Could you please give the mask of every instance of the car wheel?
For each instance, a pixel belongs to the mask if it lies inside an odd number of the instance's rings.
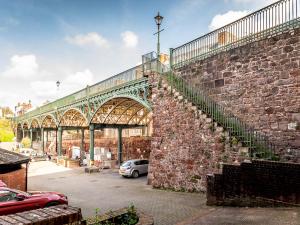
[[[139,176],[139,172],[135,170],[135,171],[132,172],[132,177],[134,178],[138,178]]]
[[[45,207],[49,207],[59,205],[59,203],[57,202],[50,202],[48,203],[47,203]]]

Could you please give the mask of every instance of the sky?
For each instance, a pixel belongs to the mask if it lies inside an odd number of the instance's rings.
[[[135,66],[142,62],[141,55],[156,50],[156,38],[153,34],[157,28],[153,17],[159,12],[164,17],[161,28],[165,30],[161,33],[161,51],[168,54],[169,48],[174,48],[192,40],[276,1],[271,0],[147,0],[27,0],[0,0],[0,106],[8,106],[14,109],[18,102],[26,102],[31,101],[34,106],[40,105],[47,100],[52,101]],[[56,81],[60,81],[60,88],[56,88]]]

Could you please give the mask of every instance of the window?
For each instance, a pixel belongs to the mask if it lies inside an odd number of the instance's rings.
[[[141,161],[135,161],[134,164],[137,165],[141,165]]]
[[[17,194],[15,192],[5,191],[0,191],[0,202],[5,202],[15,200],[15,198]]]
[[[141,164],[145,165],[143,164],[149,164],[149,161],[147,160],[141,160]]]
[[[131,162],[127,161],[128,162],[125,162],[120,166],[127,167],[131,165]]]

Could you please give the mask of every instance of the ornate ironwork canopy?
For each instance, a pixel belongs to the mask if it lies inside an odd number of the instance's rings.
[[[140,103],[130,98],[118,97],[120,98],[114,98],[108,101],[101,106],[94,115],[91,121],[92,123],[109,124],[115,124],[146,125],[151,121],[151,115],[150,110]]]

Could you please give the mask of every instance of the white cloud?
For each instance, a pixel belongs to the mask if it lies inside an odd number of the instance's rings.
[[[65,39],[68,43],[76,45],[83,47],[84,46],[89,46],[104,47],[108,47],[109,45],[108,41],[102,36],[99,34],[95,32],[89,32],[91,33],[83,34],[79,34],[72,37],[66,37]]]
[[[81,72],[77,72],[66,77],[66,79],[62,82],[66,82],[67,85],[78,86],[82,87],[83,88],[84,86],[93,84],[93,80],[94,76],[90,70],[89,69],[85,69],[85,70]]]
[[[122,33],[121,32],[121,37],[125,46],[128,47],[136,47],[138,43],[138,37],[134,32],[130,31],[126,31]]]
[[[56,85],[56,81],[34,81],[30,83],[30,87],[32,88],[33,92],[33,96],[41,97],[46,98],[48,98],[56,95],[57,89]]]
[[[60,85],[58,89],[56,85],[56,80],[40,81],[33,81],[29,84],[32,89],[32,94],[35,95],[40,98],[53,100],[56,98],[63,97],[66,95],[70,94],[79,90],[86,87],[86,85],[90,85],[93,84],[93,80],[94,76],[92,72],[88,69],[84,69],[86,70],[80,72],[76,72],[72,74],[67,75],[66,77],[59,80],[61,84]]]
[[[210,24],[209,25],[209,30],[214,30],[219,28],[245,16],[250,13],[248,10],[244,10],[246,11],[229,11],[223,14],[219,14],[213,17],[213,18]]]
[[[34,76],[37,74],[39,68],[38,64],[36,60],[36,56],[32,54],[28,55],[16,55],[12,56],[10,60],[10,64],[6,70],[0,75],[9,78],[26,78]]]

